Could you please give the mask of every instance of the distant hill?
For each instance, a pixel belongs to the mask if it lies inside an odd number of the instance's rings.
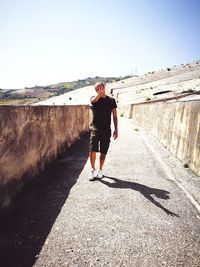
[[[132,77],[113,82],[106,82],[106,93],[114,97],[117,101],[119,108],[129,104],[146,103],[156,101],[173,101],[200,100],[200,61],[195,61],[195,62],[167,67],[163,69],[148,72],[139,76],[132,76]],[[92,95],[94,95],[94,86],[88,86],[86,87],[82,87],[74,91],[34,103],[33,105],[77,105],[88,104]]]
[[[56,84],[46,86],[42,86],[26,87],[22,89],[8,89],[6,90],[0,89],[0,99],[2,103],[3,101],[4,100],[20,100],[29,99],[31,103],[33,101],[37,101],[42,99],[46,99],[50,97],[57,96],[83,87],[93,85],[98,81],[102,81],[106,83],[116,82],[125,79],[132,77],[133,76],[127,75],[128,76],[120,77],[97,77],[99,76],[93,77],[94,78],[89,77],[85,79],[80,79],[76,81],[68,82],[64,82]]]
[[[28,87],[21,89],[10,89],[4,90],[0,89],[0,104],[15,105],[27,105],[32,104],[36,105],[49,104],[67,104],[86,103],[88,100],[91,93],[88,88],[95,84],[98,81],[102,81],[106,83],[106,88],[108,93],[116,97],[117,101],[122,104],[147,102],[167,98],[179,98],[179,95],[195,94],[194,96],[190,96],[190,100],[192,98],[199,99],[200,89],[200,60],[197,61],[185,64],[170,66],[163,69],[148,72],[141,75],[118,77],[89,77],[85,79],[80,79],[76,81],[68,82],[63,82],[51,85],[43,86],[37,85],[33,87]]]

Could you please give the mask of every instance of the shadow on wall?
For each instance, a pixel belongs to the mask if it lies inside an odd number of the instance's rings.
[[[26,267],[31,266],[34,264],[47,237],[68,196],[71,189],[76,182],[88,158],[88,149],[89,137],[87,133],[78,142],[73,145],[64,153],[60,159],[56,161],[37,177],[31,181],[15,199],[9,209],[0,213],[0,266],[15,266]]]

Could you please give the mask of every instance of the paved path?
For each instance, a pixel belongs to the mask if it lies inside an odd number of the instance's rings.
[[[160,154],[155,155],[148,147],[149,137],[136,130],[131,121],[121,118],[120,123],[119,139],[111,143],[105,167],[105,177],[100,181],[89,182],[87,176],[90,168],[87,151],[88,143],[88,136],[83,138],[25,189],[23,193],[17,198],[11,210],[1,215],[0,230],[0,266],[34,266],[38,267],[49,266],[67,266],[74,267],[95,266],[130,267],[183,266],[187,267],[200,266],[200,221],[199,214],[186,195],[169,176],[162,164],[157,160]],[[152,142],[151,146],[159,153],[161,147],[156,147],[156,143]],[[188,170],[181,169],[181,174],[188,175]],[[169,161],[174,160],[170,156]]]

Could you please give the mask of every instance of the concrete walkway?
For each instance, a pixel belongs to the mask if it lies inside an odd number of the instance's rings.
[[[0,266],[34,266],[38,267],[49,266],[68,266],[72,267],[95,266],[110,266],[114,267],[123,266],[129,267],[138,266],[144,267],[167,266],[200,266],[200,221],[199,213],[183,190],[178,187],[176,182],[171,179],[172,173],[167,170],[173,171],[173,178],[178,177],[178,173],[195,181],[197,177],[184,168],[171,156],[158,154],[164,149],[154,140],[144,133],[137,130],[130,120],[120,118],[119,137],[116,141],[112,141],[105,166],[105,178],[89,183],[87,176],[90,169],[87,150],[88,144],[88,136],[84,137],[65,154],[29,185],[16,200],[12,209],[1,215],[0,230]],[[160,161],[164,156],[168,156],[168,160]]]

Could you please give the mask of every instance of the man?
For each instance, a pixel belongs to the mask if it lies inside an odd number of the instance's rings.
[[[91,103],[93,107],[93,116],[92,127],[90,137],[90,148],[89,146],[90,154],[90,160],[92,169],[89,175],[89,180],[93,181],[94,177],[103,178],[103,167],[110,142],[111,132],[111,113],[113,117],[114,128],[113,137],[115,140],[118,136],[118,128],[117,111],[116,109],[117,107],[115,99],[110,97],[105,94],[105,85],[101,82],[95,83],[95,89],[98,95],[91,97]],[[100,152],[99,165],[99,171],[97,172],[95,168],[96,152]]]

